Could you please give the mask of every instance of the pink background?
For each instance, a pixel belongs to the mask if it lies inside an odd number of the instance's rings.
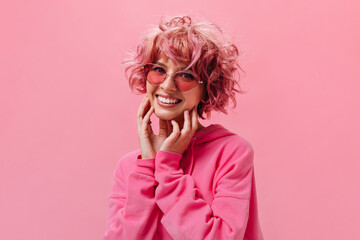
[[[227,115],[214,114],[212,119],[203,124],[220,123],[249,140],[255,149],[255,163],[261,225],[266,240],[343,239],[360,239],[359,225],[360,203],[359,185],[360,179],[360,152],[359,148],[360,126],[360,74],[359,70],[360,54],[360,5],[355,1],[314,0],[296,1],[277,0],[271,1],[179,1],[172,3],[168,1],[80,1],[8,1],[0,3],[0,111],[0,239],[72,240],[85,239],[101,239],[105,229],[107,214],[107,199],[113,180],[112,174],[119,157],[137,147],[135,115],[142,96],[132,94],[129,90],[121,62],[127,50],[134,49],[142,34],[153,24],[157,24],[161,16],[184,13],[217,23],[236,42],[243,53],[240,62],[247,74],[241,82],[247,94],[238,97],[238,106]]]

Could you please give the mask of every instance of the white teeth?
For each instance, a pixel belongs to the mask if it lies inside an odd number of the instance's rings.
[[[158,96],[158,98],[161,102],[169,104],[172,103],[170,104],[174,104],[178,102],[178,100],[165,98],[160,96]]]

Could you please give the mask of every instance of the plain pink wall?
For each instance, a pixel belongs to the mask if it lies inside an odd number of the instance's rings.
[[[237,43],[243,53],[240,62],[247,75],[241,82],[248,93],[238,97],[238,106],[227,115],[217,114],[204,124],[220,123],[249,140],[254,146],[259,209],[263,232],[266,240],[343,239],[360,239],[358,224],[360,211],[360,152],[359,147],[360,125],[360,71],[360,33],[359,4],[355,1],[312,0],[300,1],[277,0],[273,1],[176,1],[99,1],[8,1],[0,3],[0,112],[0,239],[15,240],[25,239],[58,240],[101,239],[105,229],[107,214],[107,199],[113,180],[112,174],[116,163],[123,154],[137,147],[135,116],[141,97],[133,94],[129,91],[121,63],[127,50],[134,49],[141,36],[150,26],[158,23],[161,16],[187,13],[198,18],[215,22]]]

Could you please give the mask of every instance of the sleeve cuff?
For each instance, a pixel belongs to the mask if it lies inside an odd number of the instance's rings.
[[[177,170],[179,169],[179,164],[182,157],[182,155],[178,153],[166,151],[158,151],[156,155],[155,168],[157,173],[166,172]]]
[[[136,160],[135,163],[136,164],[135,169],[136,172],[141,173],[152,176],[154,176],[155,162],[155,158],[143,159],[141,159],[141,155],[138,155]]]

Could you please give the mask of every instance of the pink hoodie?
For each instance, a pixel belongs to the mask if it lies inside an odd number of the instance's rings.
[[[263,240],[258,218],[253,159],[253,148],[246,140],[222,127],[221,125],[215,124],[197,131],[183,155],[165,151],[159,151],[154,159],[141,159],[140,150],[129,153],[120,159],[115,171],[115,182],[109,197],[109,218],[104,239],[118,240],[175,239],[181,239],[202,240],[206,239],[219,240],[228,240],[232,239],[241,240]]]

